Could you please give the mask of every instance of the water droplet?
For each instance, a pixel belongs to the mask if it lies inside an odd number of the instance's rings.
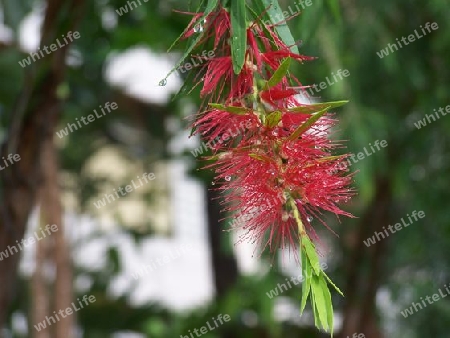
[[[195,25],[193,29],[195,33],[202,32],[203,32],[203,26],[200,24],[196,24],[198,25]]]
[[[203,32],[204,31],[204,27],[203,25],[204,23],[205,25],[207,21],[205,18],[202,25],[201,23],[196,24],[193,29],[195,33]]]
[[[273,169],[269,169],[267,172],[267,173],[272,175],[272,176],[276,174],[276,171]]]
[[[312,222],[313,218],[314,217],[308,216],[307,215],[307,220],[308,222]]]
[[[227,181],[231,181],[231,176],[226,176],[225,179]]]
[[[167,79],[164,79],[159,82],[159,86],[166,86],[167,84]]]

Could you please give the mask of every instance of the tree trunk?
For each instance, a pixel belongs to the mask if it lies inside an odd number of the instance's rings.
[[[21,255],[12,248],[23,239],[28,219],[33,207],[36,205],[37,193],[41,188],[43,179],[42,174],[42,164],[43,146],[45,142],[52,142],[54,134],[53,128],[56,124],[60,112],[59,99],[57,95],[57,88],[63,82],[67,50],[68,46],[64,46],[45,58],[28,67],[23,93],[17,100],[17,109],[11,115],[12,121],[7,140],[1,147],[1,156],[19,154],[21,159],[10,167],[0,171],[1,192],[0,207],[0,252],[14,250],[14,254],[7,258],[0,261],[0,329],[6,325],[9,314],[9,308],[15,294],[17,268]],[[46,9],[41,42],[42,46],[48,46],[56,40],[60,33],[64,34],[75,26],[81,12],[80,10],[84,0],[61,1],[57,0],[48,0]],[[38,82],[33,79],[32,74],[40,74]]]
[[[56,271],[56,277],[54,281],[53,307],[47,315],[52,316],[54,311],[58,312],[71,306],[73,290],[72,287],[72,266],[70,256],[70,250],[64,236],[63,213],[58,181],[59,169],[58,171],[57,150],[53,140],[47,140],[44,145],[43,154],[43,168],[44,186],[42,191],[41,210],[45,224],[51,226],[56,225],[58,230],[51,235],[48,239],[52,242],[51,251],[51,263],[54,264]],[[75,314],[64,318],[61,317],[54,325],[54,338],[60,337],[71,338],[73,335]]]
[[[45,320],[45,317],[50,314],[50,297],[48,281],[44,273],[45,271],[45,266],[48,262],[50,250],[50,242],[49,238],[44,238],[36,243],[36,251],[35,270],[32,278],[31,293],[32,298],[31,311],[31,316],[30,314],[31,321],[29,328],[30,332],[34,332],[31,336],[35,338],[51,338],[50,333],[50,326],[40,331],[35,330],[34,326]],[[42,228],[45,223],[40,216],[40,224],[38,228]]]

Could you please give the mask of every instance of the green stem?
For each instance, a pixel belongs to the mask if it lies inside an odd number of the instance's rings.
[[[307,234],[306,232],[302,221],[296,204],[294,199],[291,196],[289,199],[289,204],[293,212],[294,219],[296,220],[298,226],[300,238],[300,242],[303,236],[307,236]]]

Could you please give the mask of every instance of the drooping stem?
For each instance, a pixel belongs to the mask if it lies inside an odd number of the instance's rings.
[[[289,199],[289,204],[293,212],[294,219],[296,220],[298,227],[299,233],[299,237],[300,241],[303,236],[307,236],[303,223],[301,219],[300,214],[294,199],[291,196]]]

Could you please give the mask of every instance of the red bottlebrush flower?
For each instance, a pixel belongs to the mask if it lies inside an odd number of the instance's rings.
[[[273,26],[268,26],[260,21],[247,26],[247,47],[244,64],[239,74],[234,73],[230,44],[231,20],[228,10],[220,8],[203,19],[203,14],[195,15],[188,27],[185,38],[197,32],[200,24],[204,31],[198,45],[213,40],[214,56],[204,62],[197,78],[197,84],[202,84],[201,95],[210,103],[212,99],[219,104],[212,104],[197,115],[193,126],[213,151],[215,162],[206,167],[215,169],[218,179],[223,183],[225,210],[240,218],[252,215],[243,226],[249,236],[267,244],[273,249],[278,245],[295,247],[298,242],[298,225],[290,206],[294,200],[301,218],[312,236],[316,236],[308,221],[312,217],[321,220],[322,211],[329,211],[337,215],[351,216],[339,208],[338,204],[347,201],[354,192],[348,188],[352,176],[346,174],[346,167],[341,165],[345,157],[331,157],[331,151],[338,145],[327,139],[334,121],[330,117],[324,116],[310,123],[311,112],[299,113],[292,108],[310,106],[300,104],[298,97],[303,87],[295,77],[285,74],[269,87],[268,82],[288,57],[302,63],[315,58],[293,53],[275,32]],[[291,80],[297,84],[296,88],[290,85]]]
[[[225,191],[224,197],[227,211],[233,214],[238,219],[250,214],[245,223],[239,226],[246,230],[246,237],[267,245],[273,250],[280,246],[296,247],[298,240],[297,226],[292,212],[287,209],[287,199],[294,199],[300,212],[303,222],[308,225],[311,218],[317,218],[325,225],[321,217],[323,209],[338,215],[352,216],[339,208],[338,203],[345,202],[355,193],[347,187],[351,182],[351,175],[346,174],[346,169],[342,165],[344,157],[332,158],[329,152],[335,145],[329,141],[325,132],[333,122],[325,116],[299,140],[291,141],[281,138],[269,128],[264,134],[254,135],[234,148],[226,151],[215,163],[208,166],[216,169],[217,177],[224,184],[219,188]],[[317,238],[312,227],[308,226],[311,235]]]
[[[294,95],[298,94],[298,91],[294,89],[282,89],[275,87],[261,92],[260,96],[263,101],[270,104],[274,107],[278,107],[277,102],[278,101],[290,98]]]
[[[195,132],[201,135],[216,155],[216,162],[207,167],[215,169],[218,179],[224,183],[220,189],[225,191],[225,210],[241,219],[250,213],[252,215],[242,227],[247,230],[247,235],[262,243],[265,239],[272,250],[279,245],[295,247],[298,242],[298,225],[288,204],[290,199],[294,200],[303,221],[312,236],[316,238],[314,230],[307,221],[313,217],[318,219],[325,225],[320,215],[325,210],[340,215],[351,216],[338,207],[338,203],[347,201],[353,192],[347,188],[352,177],[344,175],[341,164],[345,157],[332,158],[330,152],[336,145],[327,139],[333,122],[329,117],[323,117],[308,127],[294,139],[288,138],[313,115],[306,113],[296,113],[292,108],[302,106],[297,98],[300,90],[289,86],[289,78],[285,75],[274,87],[258,89],[258,81],[271,78],[287,56],[302,61],[312,59],[291,52],[279,39],[268,42],[274,33],[267,35],[255,25],[247,29],[249,45],[247,52],[247,61],[239,75],[234,74],[231,56],[217,56],[207,62],[202,95],[217,94],[217,99],[221,99],[226,105],[217,105],[198,114],[194,124]],[[276,50],[260,51],[259,46],[271,49],[275,41]]]
[[[310,222],[313,217],[327,227],[322,217],[322,212],[327,211],[339,215],[352,216],[340,208],[340,203],[347,202],[355,192],[349,188],[352,178],[346,166],[346,155],[332,157],[332,151],[342,145],[328,139],[335,121],[325,112],[346,102],[342,101],[316,104],[303,104],[300,99],[305,88],[298,79],[288,73],[291,58],[301,63],[314,59],[294,52],[284,41],[294,40],[284,33],[282,39],[277,33],[276,25],[266,24],[250,9],[256,20],[248,25],[245,6],[253,2],[234,2],[227,10],[219,5],[214,9],[215,1],[208,1],[206,9],[210,15],[196,14],[182,36],[191,38],[195,33],[199,34],[189,48],[212,45],[215,56],[203,62],[193,84],[201,86],[201,95],[206,103],[197,115],[193,124],[194,132],[202,137],[213,151],[212,162],[205,167],[215,170],[217,180],[222,184],[217,188],[224,193],[224,210],[245,223],[232,225],[246,230],[243,237],[267,246],[273,251],[280,246],[294,248],[299,244],[303,275],[311,276],[311,280],[303,284],[301,311],[305,308],[307,298],[310,294],[316,326],[333,331],[333,312],[328,284],[332,285],[340,292],[320,267],[315,245],[310,238],[319,240]],[[279,11],[278,5],[274,1],[272,10]]]
[[[288,46],[281,41],[274,32],[272,26],[267,26],[263,29],[256,23],[247,28],[247,34],[248,46],[246,54],[246,61],[239,75],[234,74],[229,40],[232,38],[230,34],[231,20],[229,12],[222,8],[218,11],[210,14],[200,23],[205,33],[198,43],[199,46],[209,39],[214,39],[214,57],[207,60],[202,66],[202,70],[197,77],[197,84],[202,84],[201,95],[217,102],[222,101],[228,103],[253,92],[254,79],[256,74],[262,78],[267,78],[277,69],[285,58],[289,57],[301,62],[315,59],[313,58],[291,52]],[[194,34],[196,25],[201,17],[196,15],[191,22],[185,36]],[[287,84],[287,80],[283,81]]]
[[[192,19],[185,30],[182,36],[185,39],[190,37],[200,32],[206,31],[206,34],[201,38],[203,39],[196,43],[199,45],[207,41],[213,36],[214,38],[214,48],[216,48],[221,40],[229,38],[229,34],[231,27],[231,21],[230,16],[227,10],[222,7],[215,11],[204,17],[204,13],[189,13],[183,12],[186,14],[194,15]]]

